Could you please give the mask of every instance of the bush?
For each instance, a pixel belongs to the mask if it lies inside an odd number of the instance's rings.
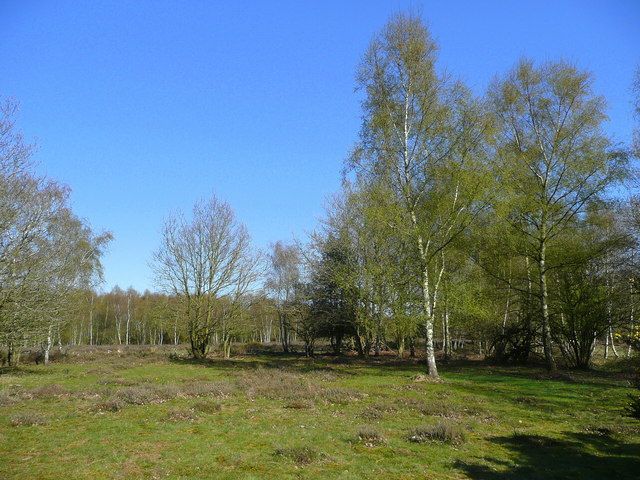
[[[271,369],[266,372],[263,368],[252,371],[242,373],[237,380],[238,387],[245,392],[249,398],[261,397],[273,400],[283,400],[293,407],[309,405],[316,401],[321,401],[327,404],[336,404],[343,405],[362,398],[367,395],[353,389],[332,387],[328,388],[323,388],[313,375],[306,376],[279,369]]]
[[[57,384],[52,384],[46,385],[35,389],[30,392],[31,398],[40,398],[59,397],[67,395],[70,393],[67,389]]]
[[[317,459],[319,455],[315,450],[309,447],[305,446],[303,447],[281,448],[276,449],[275,454],[276,456],[280,456],[288,458],[293,461],[297,464],[301,465],[305,465],[309,464],[313,462]]]
[[[5,390],[1,390],[3,391],[0,391],[0,406],[8,406],[17,402],[17,399],[9,392]]]
[[[161,403],[167,400],[170,400],[177,397],[181,393],[179,388],[173,384],[163,384],[151,388],[154,390],[157,401]]]
[[[290,400],[288,401],[311,399],[315,396],[315,391],[308,381],[300,375],[277,369],[273,369],[266,372],[262,369],[258,369],[252,372],[245,373],[238,377],[238,385],[250,398],[261,397],[274,400]]]
[[[364,426],[359,429],[357,434],[358,440],[368,447],[371,447],[383,444],[387,441],[385,439],[374,427],[368,426]]]
[[[31,350],[23,351],[20,356],[20,360],[24,363],[32,363],[39,364],[44,363],[44,353],[39,349],[35,350]]]
[[[120,378],[117,378],[113,379],[101,379],[97,381],[98,384],[103,385],[109,386],[113,385],[122,386],[132,386],[136,384],[136,382],[132,380],[128,380]]]
[[[203,397],[207,396],[220,397],[227,397],[233,394],[234,390],[233,386],[229,383],[225,382],[193,382],[185,384],[181,388],[181,394],[192,397]]]
[[[179,351],[173,350],[169,355],[169,357],[168,357],[170,361],[182,361],[186,360],[190,358],[190,356],[188,352],[182,353],[177,352]]]
[[[249,342],[244,345],[244,352],[248,354],[258,354],[265,351],[265,348],[263,344],[256,342]]]
[[[218,412],[222,410],[222,405],[218,402],[199,402],[193,405],[193,409],[201,413],[208,414],[213,414]]]
[[[48,424],[48,420],[44,417],[36,413],[29,412],[27,413],[23,413],[15,414],[10,417],[10,422],[12,426],[37,426],[44,425]]]
[[[369,406],[359,415],[363,418],[371,420],[377,420],[383,418],[385,414],[389,413],[393,413],[397,411],[397,408],[392,404],[380,403],[376,403]]]
[[[596,436],[608,437],[614,435],[629,436],[640,435],[640,425],[636,424],[622,424],[618,422],[611,423],[591,424],[584,427],[584,432],[591,435]]]
[[[289,401],[286,405],[285,403],[285,408],[294,409],[309,409],[313,407],[313,402],[310,401],[305,399],[297,399],[299,400],[295,400]]]
[[[123,401],[117,398],[112,398],[105,401],[96,404],[95,409],[100,412],[106,411],[111,412],[117,412],[123,409],[125,405]]]
[[[52,362],[57,362],[65,360],[67,358],[67,354],[66,351],[62,351],[56,348],[50,351],[49,356],[49,360]]]
[[[153,403],[161,403],[165,401],[176,397],[179,393],[179,389],[174,385],[162,385],[158,386],[146,385],[139,385],[125,388],[117,391],[115,397],[123,402],[128,404],[141,405]]]
[[[328,388],[321,391],[319,395],[324,402],[330,404],[345,405],[354,401],[358,401],[366,395],[354,389],[342,388]]]
[[[409,441],[417,443],[434,442],[447,443],[453,445],[461,445],[466,439],[466,432],[460,425],[450,422],[439,422],[438,424],[431,426],[427,426],[419,427],[413,430],[409,437]]]
[[[198,419],[197,414],[193,410],[187,409],[175,409],[168,412],[167,417],[168,420],[174,422],[192,422]]]
[[[150,403],[156,399],[155,394],[150,388],[141,386],[134,386],[126,388],[120,390],[116,393],[116,397],[123,402],[129,404],[142,405]]]

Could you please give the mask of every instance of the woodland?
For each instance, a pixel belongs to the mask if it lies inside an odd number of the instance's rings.
[[[115,237],[95,230],[71,208],[69,187],[36,173],[34,148],[16,123],[18,102],[5,97],[0,110],[0,477],[60,478],[265,478],[486,478],[635,478],[640,464],[640,273],[640,197],[637,192],[640,126],[628,146],[607,135],[607,100],[594,91],[592,73],[560,58],[543,63],[521,57],[479,96],[439,65],[438,46],[420,17],[399,13],[372,39],[356,70],[356,89],[361,98],[362,126],[344,160],[340,191],[328,200],[325,214],[313,232],[303,238],[285,238],[260,251],[229,203],[214,195],[197,202],[190,211],[170,214],[161,226],[151,264],[154,291],[103,287],[103,257]],[[628,92],[640,125],[640,66]]]

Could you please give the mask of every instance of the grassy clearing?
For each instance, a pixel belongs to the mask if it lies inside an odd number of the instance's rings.
[[[128,356],[93,354],[50,365],[5,369],[0,376],[0,478],[58,479],[63,478],[206,478],[439,479],[606,478],[614,475],[618,480],[636,478],[640,467],[640,423],[620,415],[632,391],[628,378],[610,371],[584,372],[550,376],[538,369],[493,367],[479,363],[458,363],[442,367],[443,383],[416,381],[423,367],[408,361],[364,362],[344,359],[249,355],[232,360],[213,360],[202,364],[170,358],[164,354],[137,354]]]

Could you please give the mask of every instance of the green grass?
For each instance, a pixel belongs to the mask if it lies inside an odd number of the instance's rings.
[[[189,478],[352,479],[373,478],[396,479],[527,479],[544,478],[617,479],[636,478],[640,469],[640,422],[622,416],[630,392],[629,379],[614,372],[583,372],[550,378],[540,369],[495,367],[471,362],[442,366],[443,383],[413,381],[424,367],[408,361],[365,362],[266,355],[197,363],[170,359],[163,354],[119,356],[103,354],[44,366],[25,366],[0,372],[0,478],[74,479]],[[462,432],[462,441],[447,441],[446,434],[426,435],[426,441],[410,441],[414,432]]]

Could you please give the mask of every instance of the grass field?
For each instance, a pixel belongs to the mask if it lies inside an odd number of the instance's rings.
[[[128,354],[86,353],[45,366],[28,365],[0,372],[0,479],[254,478],[391,479],[524,479],[547,478],[596,479],[636,479],[640,471],[640,423],[621,415],[631,390],[629,377],[615,372],[571,372],[549,377],[542,369],[494,367],[476,361],[442,365],[442,382],[417,381],[424,366],[408,361],[385,360],[362,362],[355,359],[257,355],[195,363],[144,350]]]

